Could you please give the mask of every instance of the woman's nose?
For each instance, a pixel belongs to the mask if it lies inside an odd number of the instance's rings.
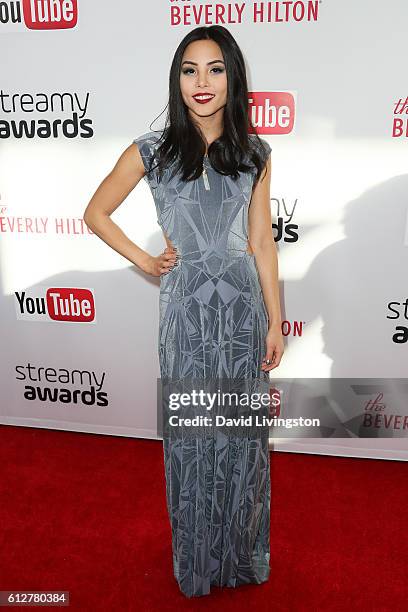
[[[204,75],[200,76],[199,74],[198,77],[198,85],[199,87],[203,87],[207,86],[207,77]]]

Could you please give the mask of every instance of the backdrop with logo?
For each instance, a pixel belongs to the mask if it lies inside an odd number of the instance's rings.
[[[408,103],[405,38],[408,7],[402,0],[391,0],[387,12],[367,1],[210,3],[154,0],[147,2],[10,2],[1,4],[0,228],[1,268],[1,423],[155,439],[158,366],[157,343],[159,279],[145,275],[91,232],[82,220],[87,203],[126,147],[141,134],[164,127],[171,59],[183,35],[199,25],[223,25],[231,31],[244,53],[248,73],[250,120],[272,147],[271,209],[278,252],[285,352],[280,367],[271,373],[271,387],[279,387],[279,379],[293,382],[287,414],[322,416],[320,428],[308,430],[271,429],[271,445],[275,450],[407,459],[408,408],[406,387],[408,354],[408,198]],[[133,241],[155,255],[165,247],[147,182],[141,181],[111,217]]]

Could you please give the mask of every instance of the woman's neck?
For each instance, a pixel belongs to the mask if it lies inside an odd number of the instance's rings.
[[[197,127],[199,131],[203,137],[206,145],[206,149],[205,153],[207,156],[208,148],[212,142],[221,136],[223,132],[223,114],[220,118],[216,116],[219,114],[217,113],[208,117],[201,117],[197,118],[196,116],[191,118]]]

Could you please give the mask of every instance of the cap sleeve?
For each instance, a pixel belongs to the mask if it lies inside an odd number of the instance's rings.
[[[146,172],[144,178],[151,188],[156,188],[158,184],[155,158],[156,148],[157,150],[157,144],[159,137],[155,132],[147,132],[134,139],[132,142],[137,144]]]
[[[268,141],[263,138],[260,138],[261,141],[263,146],[262,158],[263,160],[263,165],[265,165],[268,159],[272,149],[268,142]]]
[[[250,134],[249,136],[256,150],[259,154],[261,158],[262,163],[262,167],[264,167],[268,159],[271,152],[271,147],[266,139],[262,138],[258,135]],[[257,169],[254,164],[252,170],[256,175]],[[260,145],[259,143],[260,140]]]

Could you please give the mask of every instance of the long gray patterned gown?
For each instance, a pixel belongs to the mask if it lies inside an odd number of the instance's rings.
[[[160,278],[159,357],[161,380],[185,380],[190,377],[202,380],[226,379],[269,380],[268,375],[259,369],[265,353],[267,317],[254,256],[247,252],[248,209],[256,171],[255,166],[235,180],[216,172],[206,155],[204,162],[206,171],[196,180],[183,182],[179,173],[172,177],[169,167],[159,181],[157,170],[144,175],[155,201],[158,224],[177,248],[180,263]],[[261,583],[268,580],[270,569],[270,461],[267,435],[232,435],[212,430],[197,436],[163,436],[167,507],[172,533],[173,571],[182,593],[189,597],[209,594],[211,585],[233,587],[247,583]],[[161,132],[148,132],[135,139],[147,172]],[[264,139],[265,160],[272,149]]]

